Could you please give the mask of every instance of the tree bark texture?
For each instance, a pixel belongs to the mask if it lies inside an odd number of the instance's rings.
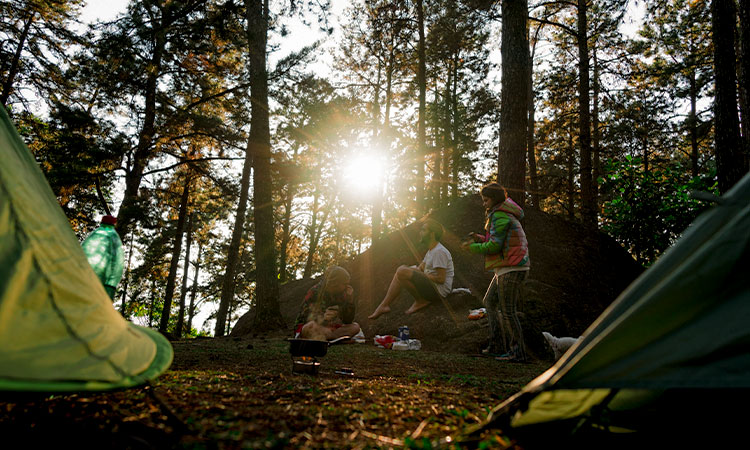
[[[248,148],[253,155],[254,170],[253,175],[255,231],[255,257],[256,275],[254,328],[260,331],[282,329],[285,325],[281,316],[278,299],[278,285],[272,193],[273,185],[271,178],[271,158],[268,93],[268,77],[266,65],[267,33],[269,22],[268,0],[245,0],[248,27],[249,57],[251,92],[251,125]]]
[[[739,93],[741,117],[741,121],[740,125],[744,150],[745,164],[746,169],[750,164],[750,1],[744,0],[739,0],[739,46],[740,50],[739,79]]]
[[[418,216],[426,212],[425,189],[425,166],[426,144],[426,60],[425,41],[423,0],[416,0],[417,16],[417,22],[419,38],[418,43],[418,59],[417,80],[419,91],[418,128],[415,163],[416,165],[416,176],[415,191],[416,203]]]
[[[193,283],[191,287],[191,294],[190,301],[188,309],[188,317],[186,327],[188,333],[190,333],[192,329],[192,325],[193,319],[195,315],[197,290],[198,284],[198,280],[200,268],[200,258],[202,254],[202,243],[200,240],[198,244],[197,255],[196,260],[194,264],[195,268],[194,272]]]
[[[747,171],[746,163],[740,141],[736,83],[735,37],[736,13],[734,0],[713,0],[711,5],[712,21],[712,32],[714,48],[715,96],[714,110],[715,122],[715,149],[718,183],[719,189],[722,194],[727,192]]]
[[[160,322],[159,331],[163,333],[167,333],[176,281],[176,275],[179,262],[186,219],[190,193],[190,177],[186,177],[180,202],[178,217],[170,266],[165,293],[164,303]]]
[[[154,25],[152,29],[153,35],[153,50],[148,68],[144,94],[144,109],[143,124],[140,131],[138,141],[129,169],[125,176],[125,192],[118,211],[118,218],[116,229],[121,238],[125,239],[137,215],[138,194],[144,171],[153,151],[154,137],[156,133],[156,101],[159,78],[161,74],[162,60],[165,50],[168,19],[162,17],[162,21]]]
[[[35,12],[30,9],[29,16],[24,24],[24,27],[20,36],[8,73],[7,77],[3,86],[2,92],[0,95],[0,105],[6,105],[12,91],[14,81],[15,77],[18,72],[20,64],[20,60],[30,29],[35,17]]]
[[[502,7],[501,59],[502,63],[501,114],[499,132],[498,167],[497,180],[505,187],[509,196],[523,207],[525,200],[526,146],[528,119],[529,54],[526,23],[528,13],[526,0],[503,0]]]
[[[190,261],[190,257],[192,242],[192,215],[189,215],[186,233],[186,245],[185,256],[183,266],[183,270],[178,313],[176,325],[175,334],[178,338],[182,338],[186,304],[187,285]]]
[[[589,91],[590,87],[588,35],[588,26],[587,13],[588,9],[587,0],[578,0],[578,34],[577,39],[579,63],[579,129],[580,163],[581,211],[583,223],[589,226],[596,226],[596,215],[592,185],[591,140],[590,97]]]

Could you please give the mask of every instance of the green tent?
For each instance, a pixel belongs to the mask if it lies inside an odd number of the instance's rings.
[[[157,376],[170,366],[173,354],[170,343],[157,332],[128,323],[114,308],[101,283],[89,265],[82,249],[43,174],[17,133],[4,109],[0,105],[0,391],[66,391],[103,390],[135,386]]]
[[[531,382],[520,392],[493,410],[487,424],[499,425],[523,441],[559,446],[564,436],[571,439],[567,444],[627,442],[629,437],[640,442],[644,434],[670,435],[679,439],[692,439],[704,430],[721,431],[724,437],[732,435],[744,414],[736,414],[750,398],[750,175],[746,175],[732,190],[718,200],[717,204],[697,218],[674,245],[650,268],[634,281],[588,329],[580,340],[553,367]]]

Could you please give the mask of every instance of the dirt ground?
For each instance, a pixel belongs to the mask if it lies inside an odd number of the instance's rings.
[[[0,394],[0,432],[4,448],[44,448],[69,445],[82,449],[141,449],[338,448],[433,448],[437,444],[456,448],[455,439],[486,417],[489,410],[548,368],[551,362],[511,363],[462,354],[431,351],[399,351],[376,348],[372,343],[331,345],[320,363],[319,375],[293,374],[288,342],[283,337],[202,339],[173,342],[176,356],[170,369],[148,386],[116,392],[52,395]],[[498,430],[487,431],[470,448],[513,448],[513,443]],[[334,373],[341,368],[351,368],[353,376]]]

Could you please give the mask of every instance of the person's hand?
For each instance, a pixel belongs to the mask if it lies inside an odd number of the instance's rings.
[[[469,251],[471,246],[472,242],[468,241],[463,241],[461,244],[462,249]]]
[[[323,319],[325,322],[331,322],[335,320],[338,316],[339,315],[339,311],[337,306],[335,306],[327,308],[324,314]]]
[[[417,268],[419,271],[424,272],[425,266],[425,262],[423,262],[425,261],[421,262],[419,266]]]

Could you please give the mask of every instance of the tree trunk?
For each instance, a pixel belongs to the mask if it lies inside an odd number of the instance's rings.
[[[441,169],[439,180],[439,196],[438,207],[445,206],[449,190],[448,186],[450,178],[449,175],[449,164],[452,145],[451,132],[451,97],[453,78],[453,72],[452,67],[448,67],[448,78],[445,87],[442,108],[443,112],[442,131],[442,138],[443,142],[441,154]]]
[[[29,16],[25,23],[17,46],[3,87],[2,93],[0,95],[0,105],[6,105],[13,87],[14,79],[18,72],[19,68],[21,55],[33,21],[35,17],[35,11],[29,11]]]
[[[147,73],[144,96],[144,114],[141,129],[132,162],[125,175],[125,192],[118,211],[118,218],[116,229],[121,238],[125,239],[130,230],[131,224],[135,221],[137,213],[138,192],[143,177],[143,173],[153,151],[152,146],[156,132],[156,101],[159,79],[166,42],[166,25],[167,20],[163,18],[161,24],[154,24],[154,45]]]
[[[187,234],[186,243],[185,257],[183,265],[183,274],[181,286],[179,305],[176,327],[175,334],[178,338],[183,338],[183,330],[185,311],[185,302],[187,291],[187,285],[190,261],[190,255],[192,243],[192,214],[189,215],[186,233]]]
[[[291,226],[291,212],[294,195],[293,197],[292,186],[287,186],[287,193],[284,204],[285,209],[282,221],[282,236],[279,259],[279,281],[282,283],[287,281],[287,257],[288,247],[291,236],[290,230]]]
[[[739,0],[739,44],[740,52],[739,75],[739,96],[741,125],[741,132],[744,150],[745,162],[746,169],[750,163],[750,2],[743,0]]]
[[[452,154],[451,161],[451,189],[450,198],[454,199],[458,198],[459,175],[459,167],[460,157],[459,144],[460,140],[459,136],[460,132],[459,127],[457,90],[458,86],[457,77],[458,79],[458,53],[456,52],[453,61],[453,82],[451,96],[451,114],[452,118],[451,122],[452,126],[451,141]]]
[[[149,309],[148,322],[148,327],[151,328],[153,327],[153,323],[155,306],[157,290],[156,289],[156,279],[154,278],[152,279],[151,298],[151,304]]]
[[[499,134],[498,168],[497,179],[506,189],[508,193],[519,205],[523,206],[525,201],[526,146],[528,118],[529,51],[526,26],[528,12],[526,0],[504,0],[502,4],[503,25],[501,35],[502,81],[501,90],[501,114]]]
[[[313,257],[314,257],[316,248],[317,218],[319,207],[319,202],[320,194],[316,191],[313,197],[313,206],[312,210],[311,223],[309,228],[310,240],[308,247],[308,253],[304,270],[303,271],[303,279],[309,279],[312,274]]]
[[[418,45],[418,63],[417,80],[419,92],[418,129],[416,151],[416,182],[415,186],[417,214],[420,215],[426,212],[425,189],[425,166],[426,144],[426,62],[425,41],[423,0],[416,0],[417,16],[417,22],[419,38]]]
[[[577,39],[579,63],[579,124],[580,162],[581,210],[583,224],[593,227],[597,226],[592,185],[591,150],[591,133],[590,100],[589,90],[590,86],[589,71],[589,61],[587,11],[587,0],[578,0],[578,34]]]
[[[592,122],[592,139],[593,161],[592,187],[591,192],[593,199],[592,201],[594,209],[594,218],[598,223],[599,205],[599,179],[601,175],[601,155],[600,142],[599,119],[599,95],[600,91],[598,59],[597,57],[596,48],[593,48],[593,77]]]
[[[188,310],[187,331],[189,334],[192,330],[192,324],[195,313],[196,303],[195,303],[197,291],[198,281],[200,266],[200,260],[202,253],[202,243],[203,242],[199,241],[196,260],[194,264],[195,265],[194,276],[194,281],[191,288],[191,296],[189,305]]]
[[[253,173],[255,232],[255,251],[256,274],[254,328],[259,331],[282,329],[285,325],[281,316],[278,299],[277,259],[276,261],[271,171],[271,159],[268,92],[268,78],[266,66],[267,34],[269,19],[268,0],[245,0],[248,27],[249,59],[252,110],[250,135],[248,141],[248,147],[254,155],[254,169]]]
[[[569,125],[567,153],[568,153],[567,164],[567,212],[570,219],[575,219],[575,185],[574,181],[575,173],[575,158],[576,154],[572,128],[573,128],[572,124]]]
[[[697,177],[699,174],[699,156],[697,130],[697,83],[695,69],[691,65],[689,74],[690,82],[689,94],[690,96],[690,112],[688,118],[689,137],[691,149],[690,160],[691,158],[691,172],[693,177]]]
[[[531,45],[531,53],[529,58],[528,71],[528,110],[527,141],[526,145],[527,151],[527,158],[529,178],[529,189],[533,206],[537,208],[541,208],[541,197],[539,191],[538,178],[535,149],[535,98],[533,86],[533,64],[535,56],[535,52],[538,41],[538,36],[543,24],[539,24],[536,29],[533,42]]]
[[[126,312],[126,299],[127,293],[128,283],[132,260],[133,248],[134,235],[132,233],[130,237],[130,242],[128,256],[128,261],[124,276],[123,277],[123,281],[121,305],[121,313],[123,317],[127,317]]]
[[[736,13],[734,0],[713,0],[711,4],[712,22],[712,31],[714,50],[715,94],[714,112],[715,118],[715,148],[718,184],[721,194],[726,193],[747,171],[740,141],[735,70],[736,65],[735,54],[735,39]]]
[[[168,325],[171,312],[172,300],[175,288],[177,267],[178,267],[180,256],[188,204],[189,200],[191,178],[187,176],[184,184],[180,205],[172,255],[165,293],[164,303],[160,322],[159,331],[165,334],[168,332]]]
[[[382,128],[380,122],[380,96],[381,68],[381,63],[379,60],[378,67],[377,81],[375,89],[375,96],[373,106],[373,137],[376,142],[380,142],[382,135]],[[382,213],[381,192],[376,192],[373,197],[373,204],[371,214],[371,237],[373,244],[381,235]]]

